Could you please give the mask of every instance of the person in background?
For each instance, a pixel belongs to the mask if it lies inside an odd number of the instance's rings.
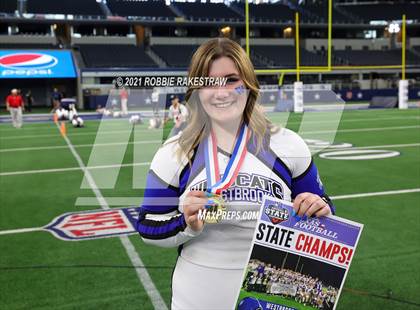
[[[9,111],[11,115],[13,126],[16,128],[21,128],[23,123],[22,118],[22,112],[24,109],[24,102],[22,96],[18,94],[18,90],[16,89],[11,89],[11,94],[7,96],[6,101],[6,107],[7,111]]]
[[[185,128],[188,115],[188,110],[185,105],[181,104],[177,95],[171,95],[171,105],[169,109],[169,113],[168,118],[174,121],[174,125],[173,130],[171,136],[175,136]]]
[[[123,87],[123,88],[120,89],[120,94],[121,110],[121,114],[124,115],[128,115],[128,105],[127,107],[128,97],[129,95],[127,89]]]
[[[26,94],[25,93],[26,108],[28,112],[31,112],[32,110],[32,105],[34,101],[33,98],[31,91],[32,90],[28,90]]]
[[[151,95],[152,106],[153,108],[153,112],[155,115],[159,113],[159,92],[157,88],[154,88]]]
[[[57,88],[54,88],[51,96],[52,98],[52,100],[53,108],[51,112],[53,112],[60,107],[62,96],[61,92],[59,92]]]

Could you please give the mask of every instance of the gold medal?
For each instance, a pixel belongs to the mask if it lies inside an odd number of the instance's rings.
[[[226,211],[226,208],[224,200],[218,195],[214,195],[208,198],[214,202],[214,204],[210,205],[206,209],[206,211],[204,219],[205,223],[212,224],[218,223],[222,219],[223,215]]]

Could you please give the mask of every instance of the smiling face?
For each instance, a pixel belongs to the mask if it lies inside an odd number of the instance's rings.
[[[194,154],[194,150],[208,135],[212,130],[216,130],[223,135],[231,133],[239,126],[241,119],[249,127],[256,142],[257,150],[261,149],[267,128],[274,128],[265,116],[262,107],[258,104],[259,92],[259,85],[254,68],[244,49],[235,41],[225,38],[213,38],[203,43],[193,54],[188,72],[188,78],[205,77],[226,77],[229,81],[224,88],[211,87],[213,88],[196,89],[199,87],[189,87],[185,95],[185,99],[189,113],[189,122],[179,139],[181,150],[178,154],[180,158],[186,154],[190,158]]]
[[[223,77],[227,79],[226,85],[222,87],[209,87],[199,90],[199,95],[200,101],[205,111],[212,121],[217,122],[220,124],[225,124],[229,122],[236,122],[241,121],[246,104],[247,98],[247,93],[245,89],[244,84],[234,63],[229,57],[223,56],[213,61],[210,66],[208,75],[211,77]]]

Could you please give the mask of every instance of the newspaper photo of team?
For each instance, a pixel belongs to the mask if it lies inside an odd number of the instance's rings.
[[[320,280],[293,270],[280,268],[269,263],[267,264],[254,258],[248,266],[246,279],[243,286],[246,291],[250,291],[275,295],[279,295],[284,298],[292,298],[296,301],[304,305],[309,305],[317,309],[332,309],[337,295],[338,289],[330,285],[326,285]]]
[[[247,267],[242,285],[242,293],[257,298],[267,299],[268,296],[271,301],[276,301],[277,297],[279,302],[289,301],[290,306],[302,309],[334,309],[334,305],[338,298],[340,283],[335,281],[330,278],[322,278],[321,273],[319,275],[307,274],[306,270],[315,270],[312,268],[304,268],[312,265],[313,261],[301,256],[288,253],[283,253],[284,255],[277,257],[276,263],[263,261],[261,255],[253,255],[250,260]],[[329,270],[339,275],[341,272],[340,268],[335,269],[333,266],[334,270]],[[264,251],[264,252],[271,250],[258,247],[259,252]],[[323,269],[318,267],[317,269]]]

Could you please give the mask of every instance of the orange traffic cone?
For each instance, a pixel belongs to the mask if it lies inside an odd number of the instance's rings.
[[[66,136],[66,126],[65,122],[61,122],[60,131],[60,132],[62,136]]]

